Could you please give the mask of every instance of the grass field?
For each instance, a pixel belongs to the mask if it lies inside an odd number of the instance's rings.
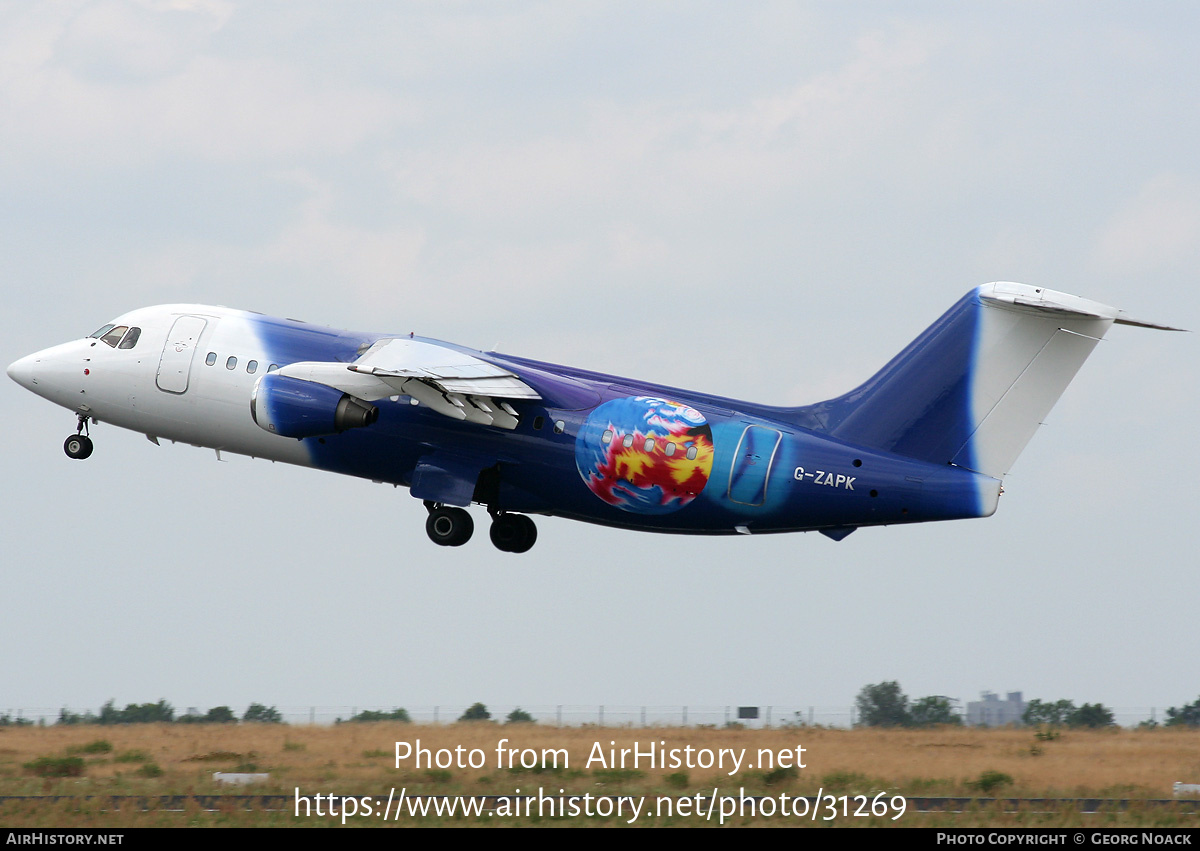
[[[341,818],[280,812],[203,811],[194,803],[181,812],[128,808],[112,813],[85,796],[131,795],[278,794],[369,796],[378,801],[368,818],[361,805],[346,826],[380,826],[379,812],[392,789],[408,796],[456,796],[561,795],[626,796],[644,801],[635,824],[647,826],[717,824],[693,813],[695,795],[759,796],[778,801],[819,794],[847,797],[848,803],[821,810],[816,820],[745,808],[725,819],[725,823],[962,826],[1200,826],[1200,817],[1150,806],[1099,815],[1083,815],[1071,810],[1004,814],[989,806],[964,814],[906,812],[855,818],[855,796],[931,796],[1170,799],[1174,782],[1200,783],[1200,731],[1182,729],[1037,732],[1030,729],[841,730],[804,727],[766,730],[686,728],[556,728],[533,725],[462,724],[430,726],[385,722],[317,727],[248,724],[0,727],[0,796],[71,796],[62,802],[22,801],[0,804],[0,826],[77,827],[341,824]],[[628,824],[631,810],[611,815],[540,817],[533,813],[487,816],[407,815],[388,824]],[[268,772],[268,782],[234,789],[213,782],[215,771]],[[396,764],[397,741],[415,747],[418,743],[432,755],[418,765],[412,756]],[[645,753],[650,748],[684,764],[651,767]],[[636,768],[629,753],[621,766],[620,750],[636,746],[644,752]],[[724,768],[707,763],[725,748]],[[671,802],[689,798],[681,814]],[[730,753],[743,755],[736,771]]]

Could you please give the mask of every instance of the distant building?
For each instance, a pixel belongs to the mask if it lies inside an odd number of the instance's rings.
[[[967,702],[967,724],[971,726],[1002,726],[1010,724],[1020,724],[1026,707],[1022,692],[1010,692],[1003,701],[995,693],[983,691],[980,701]]]

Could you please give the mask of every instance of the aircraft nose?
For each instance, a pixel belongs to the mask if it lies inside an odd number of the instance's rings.
[[[30,355],[15,361],[6,368],[8,376],[26,389],[34,390],[36,383],[36,366],[38,362],[38,355]]]

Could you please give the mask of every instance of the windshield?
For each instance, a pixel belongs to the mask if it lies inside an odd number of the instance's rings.
[[[123,349],[132,349],[138,341],[141,331],[139,327],[119,326],[110,323],[103,326],[88,337],[98,339],[111,347]]]
[[[100,340],[111,347],[115,348],[128,329],[128,326],[117,326],[101,337]]]

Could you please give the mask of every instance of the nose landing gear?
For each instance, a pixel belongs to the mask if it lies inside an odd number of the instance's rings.
[[[64,443],[64,451],[69,458],[81,460],[87,458],[93,453],[93,443],[85,433],[88,428],[89,417],[80,413],[78,419],[77,434],[68,437]]]

